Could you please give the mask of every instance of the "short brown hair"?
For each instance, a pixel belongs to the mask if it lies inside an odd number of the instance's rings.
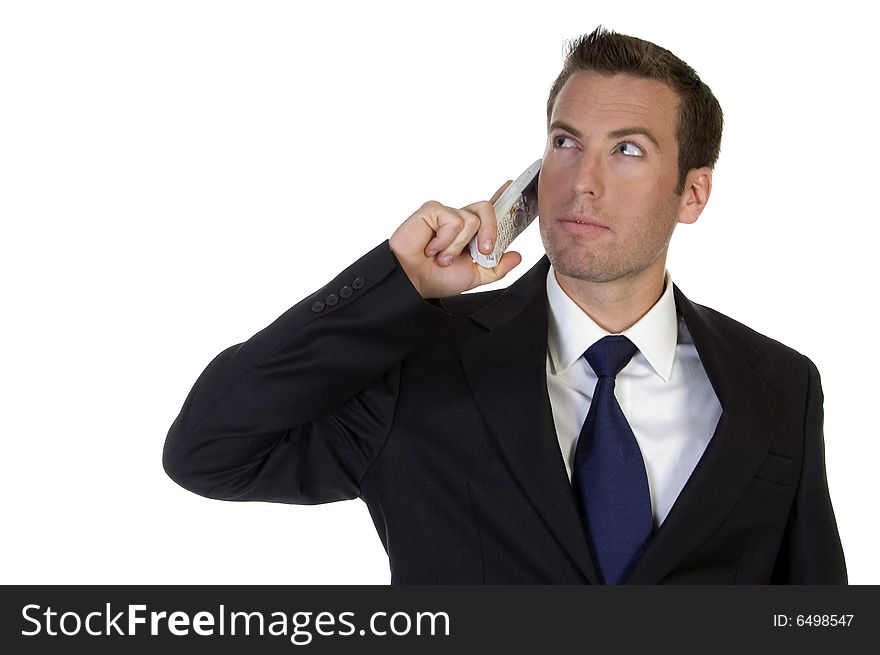
[[[609,75],[623,73],[664,82],[676,92],[680,100],[676,132],[679,149],[678,165],[679,175],[677,194],[682,194],[688,170],[704,167],[713,168],[718,158],[723,124],[723,114],[719,103],[708,86],[702,82],[694,70],[671,52],[648,41],[607,30],[600,25],[591,33],[569,42],[562,70],[552,86],[547,103],[547,120],[548,128],[556,97],[573,73],[580,71],[592,71]]]

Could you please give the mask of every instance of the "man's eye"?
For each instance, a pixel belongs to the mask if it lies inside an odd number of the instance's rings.
[[[616,146],[616,151],[623,155],[640,157],[644,154],[641,148],[635,144],[630,142],[622,142]]]
[[[552,140],[554,148],[568,147],[573,144],[573,140],[569,137],[560,135],[553,138]],[[565,143],[568,142],[568,145]]]

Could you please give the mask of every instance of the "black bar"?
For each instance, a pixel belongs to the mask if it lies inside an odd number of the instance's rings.
[[[624,654],[643,647],[670,646],[681,652],[729,651],[754,652],[807,648],[834,648],[846,653],[861,652],[860,644],[876,644],[880,631],[876,614],[880,599],[877,586],[703,587],[486,587],[253,586],[5,586],[2,595],[2,646],[4,652],[52,653],[59,652],[120,653],[134,647],[161,653],[289,653],[304,650],[311,653],[345,653],[377,648],[384,653],[455,653],[466,647],[489,647],[515,653],[560,646],[579,648],[613,647]],[[233,619],[232,612],[251,613],[248,636],[243,615]],[[433,633],[430,624],[426,612],[435,614]],[[129,627],[129,618],[145,620]],[[167,619],[177,611],[172,629]],[[110,635],[92,636],[86,629]],[[156,635],[151,635],[154,612]]]

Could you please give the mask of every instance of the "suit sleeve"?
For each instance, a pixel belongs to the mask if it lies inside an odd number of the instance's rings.
[[[774,573],[774,583],[789,584],[847,584],[847,573],[843,551],[828,489],[825,466],[823,426],[824,416],[823,404],[824,400],[819,372],[813,362],[805,358],[808,366],[808,394],[804,430],[804,451],[801,478]]]
[[[402,270],[386,241],[355,262],[325,287],[293,306],[273,323],[246,341],[222,351],[200,375],[167,434],[162,461],[167,474],[184,488],[204,496],[227,500],[253,500],[306,504],[320,503],[359,497],[359,482],[379,453],[392,424],[398,392],[399,364],[448,314],[442,308],[421,298]]]

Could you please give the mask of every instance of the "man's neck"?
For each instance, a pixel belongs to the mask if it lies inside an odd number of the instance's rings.
[[[607,282],[591,282],[565,276],[554,271],[557,281],[563,290],[595,323],[608,332],[614,334],[620,333],[632,326],[650,310],[663,294],[665,277],[665,261],[658,261],[660,266],[654,266],[633,276]]]

